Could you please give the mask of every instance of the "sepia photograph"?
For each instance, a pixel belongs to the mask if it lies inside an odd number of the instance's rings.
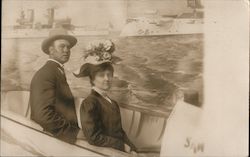
[[[226,58],[230,58],[230,51],[228,56],[218,62],[216,57],[211,55],[218,51],[211,49],[211,40],[214,46],[219,46],[221,40],[216,41],[220,36],[220,32],[238,27],[227,27],[216,32],[208,30],[215,28],[230,10],[228,8],[234,6],[233,13],[245,8],[232,19],[244,23],[247,28],[238,29],[244,33],[233,34],[231,38],[237,39],[236,35],[242,35],[249,34],[249,24],[242,19],[249,18],[249,4],[239,0],[229,4],[223,0],[217,4],[207,3],[203,0],[52,0],[2,0],[1,63],[1,156],[106,156],[125,157],[129,156],[148,157],[187,156],[207,156],[246,155],[246,142],[248,124],[236,123],[243,129],[239,136],[235,136],[238,140],[245,139],[239,144],[241,150],[229,144],[225,148],[235,148],[234,153],[215,150],[218,142],[212,140],[225,131],[226,127],[216,130],[215,123],[211,125],[210,120],[218,121],[218,125],[227,124],[226,119],[229,114],[225,114],[225,120],[218,116],[221,112],[226,113],[236,112],[231,106],[230,111],[224,110],[211,101],[228,98],[221,92],[221,98],[208,96],[208,94],[217,93],[210,90],[211,84],[219,88],[220,84],[212,82],[217,78],[224,80],[215,74],[209,75],[210,69],[216,72],[217,64],[227,63]],[[238,102],[243,106],[244,111],[248,113],[248,81],[244,79],[240,83],[238,93],[244,93]],[[249,55],[248,42],[241,43],[242,55],[248,56],[242,63],[242,76],[249,72]],[[245,122],[249,120],[249,114],[245,113],[241,120]],[[220,7],[226,10],[224,16],[220,12]],[[209,17],[212,13],[216,14],[215,19]],[[237,71],[238,66],[229,69]],[[236,80],[232,75],[227,77]],[[226,94],[228,88],[223,88]],[[230,136],[226,134],[224,139]],[[218,15],[222,16],[216,20]],[[215,35],[210,38],[210,34]]]

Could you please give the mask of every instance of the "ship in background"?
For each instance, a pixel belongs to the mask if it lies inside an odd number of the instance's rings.
[[[120,36],[147,36],[168,35],[173,35],[194,34],[202,34],[203,32],[203,26],[204,22],[203,19],[204,15],[203,11],[203,7],[201,3],[201,0],[187,0],[187,6],[193,10],[192,12],[186,13],[182,13],[178,15],[159,15],[159,12],[156,10],[147,11],[145,12],[143,17],[139,17],[127,19],[126,23],[127,23],[122,30],[120,34]]]
[[[23,9],[21,12],[18,19],[16,20],[17,24],[18,25],[11,26],[7,26],[3,27],[2,36],[4,38],[41,38],[46,37],[49,35],[49,31],[52,29],[57,28],[63,28],[67,30],[69,34],[76,36],[93,36],[108,35],[109,33],[109,25],[103,27],[103,26],[92,25],[78,26],[72,24],[71,19],[71,18],[66,17],[68,18],[56,19],[55,16],[55,8],[48,8],[47,10],[46,19],[45,23],[39,22],[35,22],[35,13],[34,9],[27,9],[26,12]]]

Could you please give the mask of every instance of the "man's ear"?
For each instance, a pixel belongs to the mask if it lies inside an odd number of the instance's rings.
[[[49,54],[52,54],[54,51],[54,47],[53,46],[49,46],[49,50],[48,48],[49,52]]]

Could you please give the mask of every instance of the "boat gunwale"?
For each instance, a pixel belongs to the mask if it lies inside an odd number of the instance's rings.
[[[35,131],[38,132],[42,133],[43,134],[61,141],[61,142],[69,144],[69,143],[66,142],[56,138],[51,134],[45,132],[37,128],[30,126],[26,124],[24,124],[18,121],[13,118],[9,117],[10,115],[11,114],[7,115],[6,115],[5,111],[1,110],[1,114],[0,115],[1,117],[11,121],[25,127]],[[109,156],[113,154],[107,154],[100,152],[97,151],[93,149],[81,145],[76,143],[72,144],[73,145],[79,148],[84,149],[91,152],[98,154],[102,156]],[[112,149],[114,148],[110,148],[106,147],[108,148],[103,147],[103,149],[109,149],[117,154],[119,154],[119,157],[124,157],[128,156],[128,153],[123,152],[118,150]],[[24,118],[28,120],[27,118],[23,117]],[[82,139],[77,139],[80,140]],[[81,140],[84,141],[86,140]],[[6,112],[8,112],[7,110]],[[17,116],[19,116],[18,114]]]

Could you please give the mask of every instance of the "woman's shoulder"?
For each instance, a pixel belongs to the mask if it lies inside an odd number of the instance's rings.
[[[117,102],[116,100],[115,102],[115,100],[111,98],[110,101],[111,99],[112,103],[118,106],[119,106]]]
[[[97,97],[91,94],[89,95],[82,101],[81,106],[82,107],[93,108],[97,106],[98,106],[99,103]]]
[[[90,94],[91,95],[89,95],[81,102],[84,103],[96,103],[97,102],[97,98],[94,96]]]

